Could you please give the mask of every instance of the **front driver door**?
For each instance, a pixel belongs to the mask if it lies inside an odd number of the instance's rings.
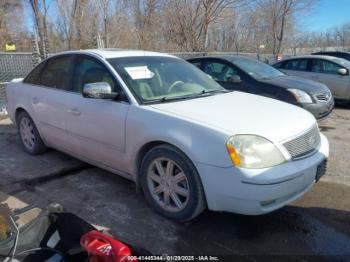
[[[349,75],[340,75],[338,72],[339,69],[343,67],[335,63],[326,60],[320,59],[312,59],[312,64],[310,73],[313,80],[326,84],[332,93],[335,98],[344,99],[348,99],[349,93]]]
[[[97,99],[85,98],[82,96],[83,86],[88,83],[101,82],[106,82],[110,84],[113,91],[120,91],[117,82],[104,64],[93,57],[85,55],[79,55],[76,60],[72,82],[72,91],[76,93],[73,103],[70,108],[67,108],[67,129],[75,143],[76,152],[83,157],[103,165],[106,167],[119,170],[124,156],[125,146],[125,125],[127,113],[130,105],[126,102],[107,99]]]

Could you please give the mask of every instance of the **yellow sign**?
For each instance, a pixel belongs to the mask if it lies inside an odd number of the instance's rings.
[[[7,44],[5,46],[5,50],[8,51],[16,51],[16,45],[12,43]]]

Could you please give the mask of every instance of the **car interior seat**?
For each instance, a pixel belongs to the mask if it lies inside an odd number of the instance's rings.
[[[138,95],[144,99],[148,99],[154,96],[152,89],[148,83],[144,81],[140,80],[139,80],[135,90]]]

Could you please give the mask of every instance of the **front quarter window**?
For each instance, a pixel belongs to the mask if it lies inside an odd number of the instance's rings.
[[[136,57],[114,58],[108,60],[118,73],[128,87],[136,96],[143,103],[185,98],[190,98],[194,97],[198,94],[216,91],[225,91],[222,87],[199,69],[187,62],[177,58],[156,56],[144,56],[142,57]]]
[[[46,62],[42,62],[33,69],[27,76],[24,80],[23,82],[26,83],[36,85],[40,85],[40,74],[42,70],[45,65]]]

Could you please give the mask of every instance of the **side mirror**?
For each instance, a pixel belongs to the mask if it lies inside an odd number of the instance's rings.
[[[343,76],[348,74],[348,70],[344,68],[340,68],[339,70],[338,68],[338,74]]]
[[[229,80],[234,83],[241,83],[242,81],[242,80],[239,75],[235,75],[231,76]]]
[[[87,98],[102,99],[112,99],[116,98],[119,94],[114,92],[112,92],[112,89],[110,85],[106,82],[96,82],[94,83],[89,83],[84,85],[83,90],[83,97]]]

